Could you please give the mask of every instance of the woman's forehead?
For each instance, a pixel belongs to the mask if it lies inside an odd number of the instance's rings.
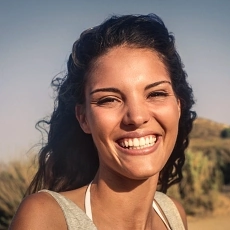
[[[147,68],[152,71],[157,72],[157,70],[163,70],[168,73],[167,68],[162,59],[158,53],[150,49],[144,48],[140,48],[125,46],[117,47],[111,49],[103,55],[94,60],[91,66],[88,76],[89,78],[95,75],[99,74],[116,72],[119,73],[119,72],[123,74],[126,71],[134,70],[135,69],[141,71],[142,66],[143,67],[142,71]]]
[[[116,87],[121,88],[127,84],[131,89],[134,85],[138,86],[139,85],[144,89],[147,85],[152,84],[155,82],[163,81],[167,81],[171,82],[168,72],[164,64],[159,57],[157,53],[147,49],[133,49],[121,47],[112,50],[105,55],[100,58],[92,69],[89,75],[86,83],[86,87],[91,90],[96,88],[111,87],[118,86]]]

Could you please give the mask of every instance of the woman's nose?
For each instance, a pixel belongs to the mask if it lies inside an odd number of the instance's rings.
[[[149,121],[150,117],[150,113],[146,105],[142,103],[133,101],[135,102],[133,102],[127,104],[125,114],[124,112],[123,120],[123,124],[131,126],[132,125],[136,127],[140,127],[141,125],[146,123]]]

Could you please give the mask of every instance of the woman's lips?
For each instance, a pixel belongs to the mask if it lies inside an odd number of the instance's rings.
[[[147,148],[152,146],[156,143],[157,139],[157,136],[155,135],[147,135],[147,136],[135,138],[124,138],[119,140],[118,143],[119,146],[126,149],[142,149]]]

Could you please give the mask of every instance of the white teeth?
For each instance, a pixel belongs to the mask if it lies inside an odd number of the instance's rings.
[[[146,144],[145,141],[145,140],[142,136],[140,139],[140,144],[139,142],[140,146],[142,146]]]
[[[133,142],[133,146],[137,147],[138,145],[139,147],[139,140],[136,138],[134,138]]]
[[[141,149],[145,148],[149,146],[153,146],[154,145],[156,141],[156,137],[151,135],[147,137],[136,138],[132,139],[126,139],[121,141],[120,144],[122,147],[132,149]]]
[[[129,146],[133,147],[131,146],[133,146],[133,142],[130,138],[128,142]]]

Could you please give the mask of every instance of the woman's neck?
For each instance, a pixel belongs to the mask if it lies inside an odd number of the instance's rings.
[[[96,225],[99,229],[133,229],[152,229],[153,220],[154,212],[152,208],[152,204],[157,185],[158,175],[152,177],[145,180],[133,180],[116,175],[111,175],[103,173],[99,171],[92,184],[91,189],[91,201],[93,220]]]

